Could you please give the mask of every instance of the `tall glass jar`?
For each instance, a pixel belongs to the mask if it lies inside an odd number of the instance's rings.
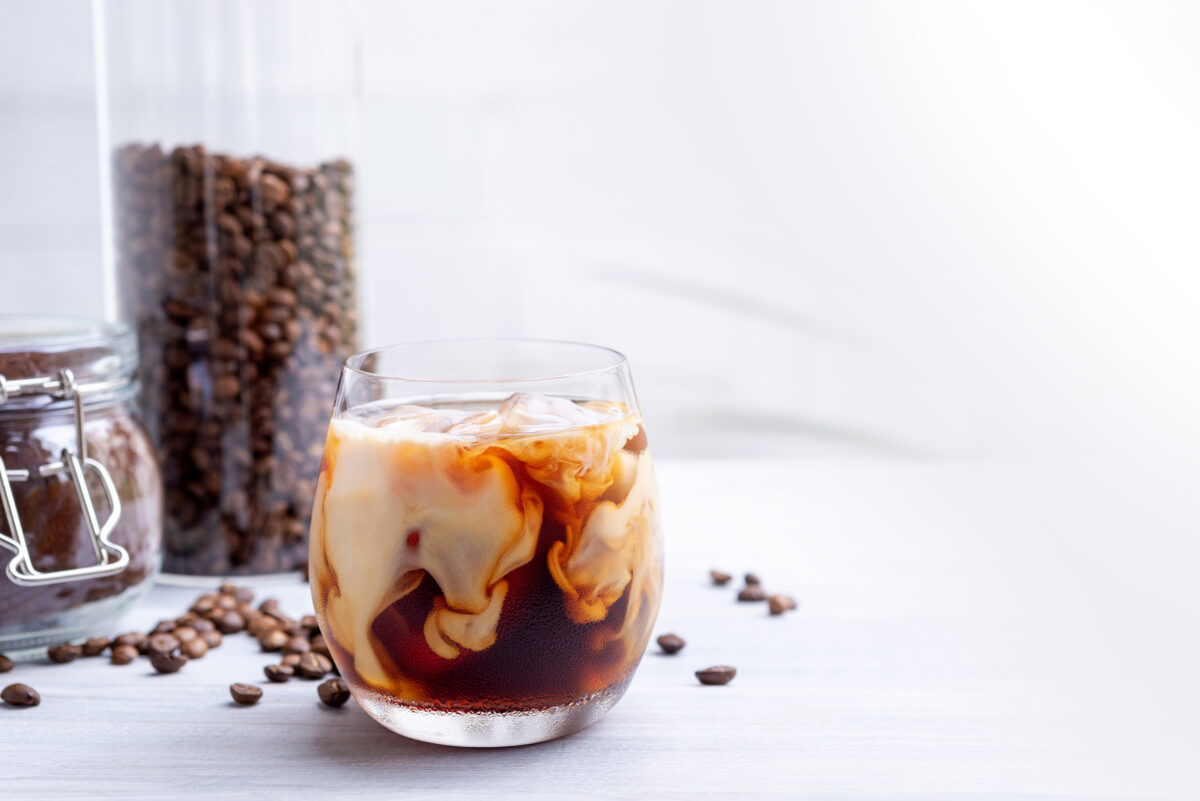
[[[141,356],[141,412],[161,459],[165,488],[164,571],[173,575],[259,575],[296,570],[306,559],[310,509],[340,364],[358,345],[354,156],[360,112],[358,29],[355,4],[314,0],[95,0],[103,224],[109,309],[136,329]]]

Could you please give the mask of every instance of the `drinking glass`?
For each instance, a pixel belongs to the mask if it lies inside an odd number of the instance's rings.
[[[570,342],[492,339],[421,342],[362,352],[345,361],[316,488],[310,539],[310,578],[317,618],[334,660],[361,706],[381,724],[414,739],[461,746],[506,746],[542,741],[575,732],[598,719],[622,697],[644,652],[657,614],[662,590],[662,550],[659,502],[650,453],[626,358],[612,349]]]

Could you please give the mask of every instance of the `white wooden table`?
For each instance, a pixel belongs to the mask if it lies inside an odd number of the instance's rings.
[[[382,729],[352,702],[337,712],[319,707],[313,681],[267,686],[260,670],[269,661],[246,636],[229,636],[222,648],[174,675],[154,676],[143,659],[125,668],[86,658],[68,665],[22,664],[2,679],[32,684],[44,698],[35,709],[0,708],[0,791],[4,798],[220,796],[304,797],[386,795],[410,798],[698,798],[969,799],[1196,798],[1199,703],[1196,637],[1197,465],[1056,465],[901,462],[666,462],[659,467],[668,537],[668,580],[658,632],[679,632],[689,643],[677,657],[649,653],[625,699],[602,722],[568,739],[515,749],[469,750],[419,744]],[[709,568],[759,572],[769,588],[791,592],[802,602],[799,613],[771,619],[762,605],[734,603],[735,587],[711,588]],[[160,586],[121,628],[144,627],[182,610],[198,590]],[[295,614],[310,610],[306,584],[258,588]],[[699,687],[691,672],[723,662],[739,668],[735,681],[726,687]],[[235,680],[264,683],[264,698],[254,708],[232,706],[227,688]]]

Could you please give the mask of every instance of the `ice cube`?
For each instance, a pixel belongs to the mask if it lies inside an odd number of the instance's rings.
[[[532,393],[517,393],[510,396],[499,409],[500,434],[512,434],[559,430],[596,424],[601,419],[569,399]]]
[[[434,432],[445,432],[466,415],[464,411],[449,409],[437,409],[415,405],[400,405],[392,408],[378,420],[377,425],[395,431]]]

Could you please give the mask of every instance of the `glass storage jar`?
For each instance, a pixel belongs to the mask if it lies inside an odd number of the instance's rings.
[[[354,4],[295,0],[102,0],[95,5],[105,248],[109,303],[115,315],[135,327],[141,355],[140,409],[163,466],[165,486],[164,572],[178,576],[257,575],[294,571],[305,563],[312,496],[341,362],[358,347],[354,154],[360,104],[357,24]]]
[[[72,318],[0,316],[0,550],[8,556],[0,582],[0,652],[12,655],[95,634],[112,635],[120,615],[150,588],[160,566],[162,486],[154,451],[134,411],[136,348],[132,332],[125,326]]]

